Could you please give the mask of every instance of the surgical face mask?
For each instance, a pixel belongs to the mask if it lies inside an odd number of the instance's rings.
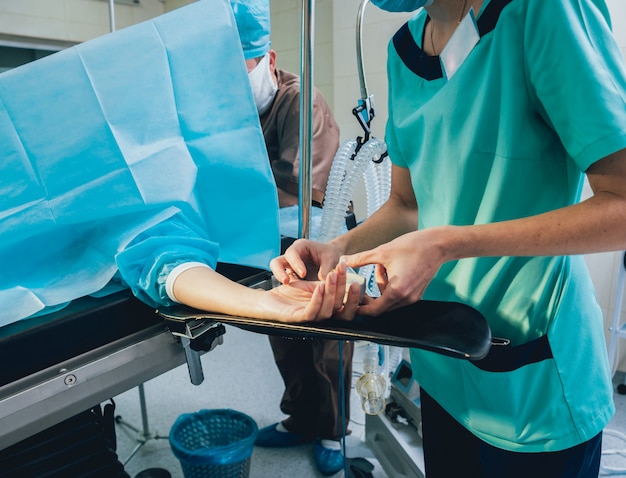
[[[267,53],[252,71],[248,73],[249,79],[252,89],[253,94],[259,115],[264,114],[269,108],[276,94],[278,88],[272,76],[269,63],[269,53]]]
[[[431,6],[434,2],[434,0],[371,0],[372,3],[381,9],[391,12],[410,12],[426,6]]]

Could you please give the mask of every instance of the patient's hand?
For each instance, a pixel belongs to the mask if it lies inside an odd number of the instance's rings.
[[[291,323],[319,321],[333,317],[349,320],[353,318],[359,306],[360,289],[357,284],[352,284],[344,301],[347,279],[346,266],[342,263],[322,280],[309,281],[305,280],[294,280],[269,290],[254,289],[236,283],[207,267],[193,267],[181,273],[174,283],[174,293],[179,302],[200,310]]]
[[[292,323],[318,321],[334,317],[346,320],[352,319],[358,309],[360,294],[360,288],[358,284],[353,284],[346,289],[346,273],[345,264],[327,275],[324,281],[295,280],[267,291],[261,302],[263,309],[263,318]]]

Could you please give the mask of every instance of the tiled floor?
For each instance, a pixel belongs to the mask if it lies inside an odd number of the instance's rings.
[[[201,385],[195,386],[190,383],[186,366],[179,367],[146,383],[144,387],[147,404],[149,427],[153,434],[167,436],[174,421],[181,414],[204,409],[229,408],[243,412],[254,418],[260,428],[285,418],[278,408],[283,389],[282,380],[275,365],[267,337],[227,326],[224,343],[202,357],[205,380]],[[312,453],[312,444],[280,450],[255,447],[252,457],[250,478],[303,478],[324,476],[315,468]],[[167,439],[149,440],[125,466],[127,473],[133,478],[142,470],[155,467],[168,469],[173,478],[184,478],[179,462],[173,455]],[[138,389],[132,389],[115,398],[116,414],[137,428],[142,426]],[[352,390],[352,433],[348,439],[348,445],[353,449],[364,442],[364,416],[360,409],[358,398]],[[136,445],[136,434],[123,427],[117,426],[118,452],[121,461],[125,461]],[[375,466],[374,478],[388,477],[374,457],[368,457]],[[357,347],[354,364],[355,372],[361,371]]]
[[[260,428],[284,418],[278,407],[283,388],[282,381],[275,366],[267,337],[228,326],[224,344],[201,357],[206,381],[197,387],[190,383],[186,366],[179,367],[145,384],[149,427],[152,433],[166,437],[175,419],[181,414],[203,409],[230,408],[246,413],[255,419]],[[250,478],[303,478],[323,476],[316,470],[310,444],[288,449],[255,448],[252,456]],[[147,441],[126,465],[126,471],[133,478],[142,470],[155,467],[167,469],[173,478],[184,478],[178,459],[173,456],[167,438]],[[604,450],[623,450],[626,454],[626,441],[612,436],[613,432],[626,434],[626,395],[615,394],[617,413],[605,432]],[[133,389],[115,398],[116,414],[140,429],[143,422],[140,414],[138,389]],[[364,445],[364,418],[356,394],[352,390],[352,432],[348,445],[354,449],[358,445]],[[136,444],[136,435],[118,426],[118,453],[124,462]],[[609,473],[608,467],[624,469],[613,476],[626,476],[626,455],[616,453],[603,456],[604,471]],[[374,478],[387,478],[388,476],[375,458],[365,455],[366,449],[362,448],[363,453],[375,466]],[[358,346],[354,366],[356,375],[361,369]],[[616,382],[623,380],[623,374],[618,372]],[[335,476],[344,476],[341,471]]]

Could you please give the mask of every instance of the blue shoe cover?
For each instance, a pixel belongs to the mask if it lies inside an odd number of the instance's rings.
[[[314,451],[314,458],[318,469],[322,474],[327,476],[335,474],[343,468],[344,464],[344,458],[341,449],[328,448],[322,445],[321,440],[317,439],[315,444]]]
[[[262,428],[258,433],[255,441],[255,445],[263,447],[272,447],[276,448],[296,446],[310,442],[312,440],[306,436],[289,432],[284,432],[277,430],[278,422],[269,426]]]

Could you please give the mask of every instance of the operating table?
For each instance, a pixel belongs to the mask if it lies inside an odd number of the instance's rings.
[[[221,342],[225,329],[222,324],[212,321],[196,321],[172,322],[165,319],[152,308],[142,303],[127,290],[100,298],[82,297],[55,313],[16,322],[0,328],[0,451],[8,447],[172,369],[187,362],[192,383],[200,383],[203,379],[199,356]],[[217,270],[230,278],[253,287],[266,287],[270,276],[268,272],[249,267],[219,264]]]

